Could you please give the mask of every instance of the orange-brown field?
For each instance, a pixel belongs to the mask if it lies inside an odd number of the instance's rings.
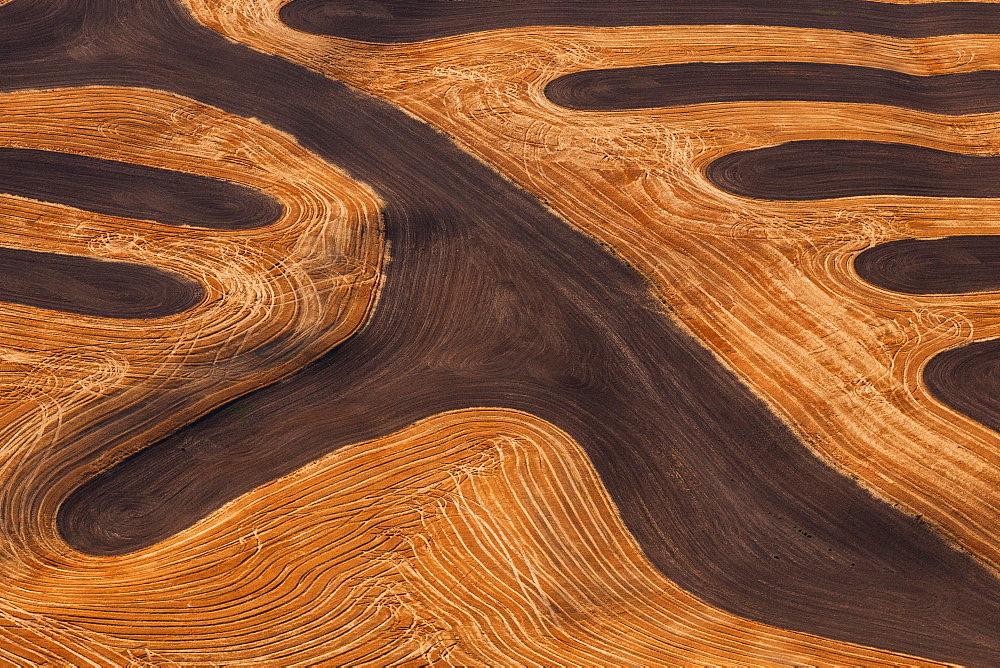
[[[227,664],[258,661],[270,665],[313,664],[374,665],[438,663],[457,665],[586,665],[725,664],[931,665],[924,661],[768,627],[720,611],[692,597],[651,568],[619,520],[582,452],[568,436],[547,423],[516,412],[479,410],[440,415],[376,442],[349,447],[251,493],[197,527],[153,548],[111,560],[76,554],[48,554],[47,563],[12,564],[4,578],[13,591],[3,601],[5,658],[17,662],[73,661]]]
[[[322,357],[336,374],[336,352],[396,297],[386,268],[406,257],[403,241],[386,240],[393,200],[359,168],[322,155],[310,115],[299,134],[232,106],[127,72],[111,82],[66,75],[67,84],[25,83],[0,94],[0,147],[66,153],[211,177],[262,191],[283,205],[278,222],[254,229],[202,229],[109,215],[16,195],[0,195],[2,247],[137,263],[173,272],[205,288],[197,307],[166,317],[125,320],[59,312],[22,301],[0,304],[0,513],[0,658],[12,665],[892,665],[991,664],[1000,659],[1000,580],[1000,437],[985,419],[969,417],[930,392],[923,371],[944,350],[1000,336],[997,287],[958,294],[905,294],[861,279],[853,262],[865,250],[898,240],[1000,234],[1000,199],[899,194],[760,200],[727,192],[706,177],[708,166],[723,155],[791,142],[822,140],[901,143],[982,157],[999,153],[1000,110],[958,115],[873,103],[803,100],[746,100],[607,111],[570,110],[546,97],[546,84],[573,72],[672,64],[754,62],[834,63],[928,77],[1000,69],[1000,34],[903,37],[810,27],[756,25],[540,26],[504,28],[404,43],[369,43],[293,30],[278,12],[288,0],[178,0],[174,9],[235,44],[287,61],[397,107],[541,202],[539,209],[593,239],[640,277],[657,302],[641,306],[708,349],[707,358],[746,386],[805,449],[917,536],[890,527],[863,544],[833,528],[868,521],[867,509],[803,487],[788,492],[833,524],[828,531],[802,521],[788,532],[825,542],[816,559],[875,553],[859,585],[824,570],[814,580],[832,598],[785,592],[762,576],[758,604],[751,602],[668,566],[682,543],[703,543],[703,553],[738,560],[744,537],[727,540],[729,508],[756,503],[739,487],[717,510],[720,524],[688,531],[687,506],[621,491],[613,457],[545,414],[455,385],[460,405],[411,419],[362,402],[376,374],[348,389],[363,406],[344,411],[375,426],[343,444],[319,431],[307,453],[283,467],[246,453],[296,442],[319,412],[286,417],[279,393],[253,395],[283,378],[295,400],[317,406],[335,391],[290,375]],[[97,493],[64,522],[60,507],[82,484],[168,436],[196,462],[156,493],[168,500],[202,484],[190,521],[134,541],[107,522],[160,523],[152,498]],[[436,350],[393,366],[479,370],[473,353]],[[247,468],[276,471],[233,495],[213,494],[244,473],[219,467],[229,447]],[[678,494],[710,485],[686,458],[670,453]],[[738,519],[743,530],[767,543],[772,513],[765,504]],[[869,618],[851,609],[889,571],[885,608],[875,593]],[[812,561],[789,548],[790,582],[809,581]],[[145,479],[127,467],[121,485],[156,489],[174,468]],[[242,396],[264,398],[217,413],[203,432],[196,419]],[[751,451],[772,447],[749,431],[734,437]],[[650,546],[672,527],[685,534],[663,551]],[[682,516],[642,533],[645,518],[675,512]],[[470,297],[465,309],[503,331]],[[777,561],[785,546],[766,543],[759,551]],[[92,45],[82,41],[66,50],[84,59]],[[691,412],[693,424],[729,408]],[[900,5],[940,4],[942,0],[897,0]],[[924,549],[924,534],[944,539]],[[684,397],[683,376],[670,396]]]

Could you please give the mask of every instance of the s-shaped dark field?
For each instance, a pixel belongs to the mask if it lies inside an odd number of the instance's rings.
[[[460,151],[448,138],[391,106],[291,63],[236,45],[193,21],[180,4],[166,0],[16,0],[0,8],[0,84],[6,90],[97,84],[150,87],[171,91],[276,127],[377,190],[387,203],[383,217],[391,251],[380,301],[366,326],[349,340],[291,378],[237,400],[143,451],[76,490],[60,509],[58,525],[70,545],[94,554],[119,554],[151,544],[195,522],[230,499],[339,447],[391,432],[434,413],[472,406],[506,407],[530,412],[566,430],[585,448],[627,524],[652,562],[668,577],[712,604],[756,620],[809,633],[948,661],[988,665],[1000,660],[1000,580],[967,555],[950,548],[927,526],[896,511],[817,459],[740,381],[670,320],[638,275],[489,168]],[[50,473],[52,481],[86,462],[76,461]],[[710,7],[705,23],[726,19]],[[609,22],[630,20],[609,11]]]

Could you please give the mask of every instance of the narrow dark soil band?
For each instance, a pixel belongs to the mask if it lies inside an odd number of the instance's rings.
[[[1000,236],[967,235],[935,239],[906,239],[881,244],[866,250],[855,258],[854,267],[859,276],[866,281],[885,289],[908,294],[954,294],[1000,290]],[[994,404],[1000,407],[995,398],[1000,394],[992,394]]]
[[[930,360],[924,370],[924,381],[932,395],[955,410],[996,431],[1000,431],[1000,373],[1000,340],[994,339],[976,342],[940,353]]]
[[[866,250],[857,256],[854,265],[859,277],[884,289],[910,294],[954,294],[1000,290],[1000,236],[967,235],[928,240],[910,239],[885,243]],[[929,361],[923,372],[924,382],[932,395],[944,404],[991,429],[1000,431],[1000,341],[994,339],[976,342],[940,353]]]
[[[804,201],[859,196],[892,195],[909,196],[987,198],[1000,197],[1000,180],[996,177],[1000,166],[1000,157],[966,155],[906,144],[842,140],[810,140],[783,143],[775,146],[732,153],[719,158],[708,165],[705,176],[716,186],[731,193],[759,199]]]
[[[196,305],[205,296],[201,284],[180,275],[149,266],[125,262],[106,261],[85,257],[4,248],[0,248],[0,301],[77,314],[122,319],[138,319],[162,317],[184,311]]]
[[[731,373],[666,315],[641,277],[550,213],[538,201],[462,151],[449,138],[385,103],[287,61],[239,46],[193,21],[180,3],[163,0],[19,0],[0,8],[0,40],[21,45],[0,59],[0,89],[104,84],[164,89],[276,127],[373,187],[386,202],[384,224],[391,251],[379,304],[365,327],[345,343],[285,381],[252,393],[210,414],[83,485],[66,500],[56,519],[69,544],[93,554],[122,554],[170,536],[241,494],[345,445],[381,436],[441,411],[477,406],[522,409],[567,430],[585,449],[630,529],[656,568],[711,604],[763,622],[838,639],[966,664],[1000,664],[1000,581],[967,555],[950,548],[930,528],[870,496],[849,478],[823,464]],[[39,473],[35,495],[25,497],[23,512],[35,517],[44,510],[44,488],[72,476],[87,460],[82,456]],[[121,446],[149,415],[116,415]],[[170,410],[154,398],[148,410]]]
[[[610,111],[723,102],[768,101],[806,101],[877,104],[952,115],[992,112],[1000,109],[1000,71],[984,71],[928,76],[914,76],[891,70],[838,64],[770,62],[692,63],[581,71],[558,77],[546,86],[545,93],[552,102],[567,108],[590,111]]]
[[[233,230],[259,227],[275,222],[283,213],[283,206],[272,197],[260,191],[222,180],[182,172],[59,152],[0,147],[0,192],[74,207],[102,214],[156,221],[164,224]]]
[[[295,0],[282,7],[280,17],[291,27],[306,32],[369,42],[412,42],[482,31],[533,26],[609,27],[663,25],[764,25],[842,30],[909,38],[964,33],[1000,33],[1000,7],[990,3],[961,2],[903,5],[857,0],[754,0],[708,0],[699,3],[686,0]]]

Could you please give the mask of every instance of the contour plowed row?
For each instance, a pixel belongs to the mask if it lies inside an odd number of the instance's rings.
[[[193,307],[203,298],[205,291],[199,283],[176,273],[129,262],[109,262],[86,257],[4,248],[0,248],[0,301],[57,311],[110,318],[141,319],[162,317],[179,313]]]
[[[748,3],[742,0],[715,0],[693,3],[682,0],[465,0],[311,0],[294,0],[281,8],[281,18],[291,27],[306,32],[371,42],[411,42],[480,31],[551,25],[607,27],[616,26],[679,25],[763,25],[845,30],[909,38],[943,34],[1000,32],[1000,8],[986,3],[947,2],[918,5],[904,5],[858,0],[800,0],[791,5],[781,0],[767,0]]]
[[[731,63],[691,63],[580,71],[556,78],[545,86],[545,95],[556,104],[576,110],[605,111],[743,101],[818,101],[885,105],[938,113],[957,115],[1000,111],[1000,72],[967,72],[929,76],[916,76],[893,70],[829,63],[761,62]]]
[[[907,144],[864,141],[813,140],[789,142],[774,146],[724,155],[707,166],[706,176],[716,186],[734,194],[761,199],[806,201],[832,198],[877,195],[895,195],[929,197],[1000,198],[1000,182],[996,177],[1000,164],[1000,157],[969,155]]]
[[[818,452],[832,458],[883,494],[928,515],[988,559],[995,560],[996,472],[990,432],[929,400],[913,372],[927,353],[966,333],[964,316],[975,308],[975,299],[956,315],[941,303],[888,301],[850,271],[850,260],[874,238],[904,237],[907,225],[930,237],[944,228],[981,228],[990,206],[933,205],[907,198],[863,202],[846,209],[845,203],[757,203],[719,192],[703,179],[704,166],[723,154],[785,139],[848,138],[861,140],[910,141],[948,151],[987,152],[993,125],[989,117],[943,122],[931,114],[902,110],[887,115],[884,108],[815,103],[757,104],[749,115],[746,104],[588,116],[553,108],[542,96],[544,84],[567,71],[697,60],[807,59],[893,69],[920,75],[983,68],[995,52],[987,39],[976,37],[900,42],[839,33],[738,27],[649,29],[607,32],[552,28],[460,37],[422,45],[377,48],[283,31],[273,2],[243,2],[235,12],[192,2],[200,17],[214,27],[267,51],[280,53],[386,97],[460,138],[464,145],[540,195],[573,222],[610,243],[653,278],[686,322],[790,419]],[[518,59],[497,63],[497,52],[518,52]],[[955,59],[956,48],[970,57]],[[978,327],[994,326],[981,318]]]
[[[0,192],[69,206],[107,215],[156,221],[163,224],[222,229],[246,229],[272,224],[282,216],[282,207],[274,198],[256,190],[221,180],[183,172],[65,153],[18,148],[0,148]]]

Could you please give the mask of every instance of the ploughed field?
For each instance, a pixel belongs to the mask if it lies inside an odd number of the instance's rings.
[[[682,2],[671,0],[13,0],[0,4],[0,370],[2,382],[0,657],[14,664],[225,664],[676,665],[995,665],[1000,659],[1000,386],[999,233],[1000,5],[986,2]]]

